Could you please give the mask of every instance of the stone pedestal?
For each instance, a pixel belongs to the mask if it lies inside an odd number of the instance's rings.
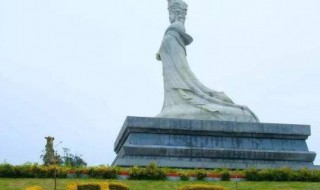
[[[167,167],[190,168],[220,168],[243,169],[252,167],[259,168],[275,168],[287,166],[296,169],[306,167],[312,169],[319,168],[313,164],[317,153],[309,151],[305,140],[311,135],[310,126],[306,125],[280,124],[256,123],[229,122],[225,121],[199,120],[174,119],[162,118],[127,117],[114,145],[114,150],[118,154],[112,165],[123,166],[144,166],[155,160],[159,166]]]

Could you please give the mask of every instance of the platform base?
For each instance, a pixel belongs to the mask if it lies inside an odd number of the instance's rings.
[[[258,169],[269,168],[289,167],[295,169],[303,168],[316,169],[320,169],[320,167],[314,165],[313,162],[317,153],[309,151],[305,140],[311,135],[310,126],[306,125],[278,124],[256,123],[229,122],[225,121],[175,119],[161,118],[127,117],[127,118],[119,134],[114,146],[117,156],[112,165],[123,166],[146,166],[151,162],[155,162],[160,166],[164,167],[185,168],[226,168],[235,169],[258,168]]]

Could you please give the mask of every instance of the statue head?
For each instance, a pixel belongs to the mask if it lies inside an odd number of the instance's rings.
[[[177,21],[184,23],[186,18],[188,6],[183,0],[168,0],[168,4],[169,16],[170,22],[173,23]]]
[[[44,138],[49,142],[53,141],[54,139],[54,137],[49,136]]]
[[[54,137],[49,136],[44,138],[47,140],[47,144],[48,146],[52,146],[53,145]]]

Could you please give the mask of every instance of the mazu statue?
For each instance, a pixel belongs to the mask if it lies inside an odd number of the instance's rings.
[[[201,83],[191,71],[186,58],[187,54],[186,47],[191,44],[193,40],[191,36],[187,34],[184,25],[186,18],[188,5],[182,0],[168,0],[168,7],[171,25],[167,28],[159,51],[156,58],[162,62],[164,82],[164,101],[162,111],[155,117],[140,117],[128,116],[125,121],[118,135],[114,145],[114,149],[117,155],[112,165],[126,167],[138,166],[145,167],[155,161],[160,167],[179,168],[196,168],[211,169],[215,168],[242,169],[252,168],[267,169],[286,167],[296,170],[304,168],[320,170],[320,166],[314,165],[316,153],[309,150],[306,141],[311,134],[310,125],[262,123],[248,107],[236,104],[225,94],[208,88]]]
[[[203,85],[196,77],[192,71],[191,71],[186,58],[187,54],[186,47],[192,43],[193,39],[190,35],[187,34],[184,25],[186,18],[188,6],[183,0],[168,0],[169,19],[171,24],[166,31],[159,51],[156,56],[157,60],[162,61],[163,68],[164,88],[164,101],[162,111],[156,117],[168,118],[191,119],[214,120],[228,121],[245,122],[259,122],[259,120],[249,108],[245,106],[236,104],[226,95],[222,92],[215,91]]]

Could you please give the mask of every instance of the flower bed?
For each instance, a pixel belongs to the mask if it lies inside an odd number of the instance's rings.
[[[129,178],[130,176],[129,171],[120,171],[119,170],[117,179],[124,180],[130,179]]]
[[[204,179],[207,181],[221,181],[221,174],[219,173],[208,173],[206,178]]]
[[[39,186],[30,186],[32,187],[28,187],[24,190],[43,190],[43,188]]]
[[[301,181],[320,182],[320,170],[309,170],[307,169],[293,170],[289,168],[265,169],[261,170],[255,169],[250,169],[238,171],[231,171],[226,169],[222,170],[218,170],[189,169],[191,170],[160,168],[154,163],[146,167],[139,167],[125,168],[106,166],[79,168],[74,168],[59,166],[44,166],[36,164],[30,164],[15,166],[8,164],[0,164],[0,178],[53,178],[56,172],[57,178],[86,178],[109,179],[120,179],[124,180],[128,179],[145,180],[170,180],[193,181],[197,180],[214,181],[226,180],[239,181],[245,180],[252,181]]]
[[[109,183],[105,182],[101,182],[99,183],[69,183],[67,186],[67,190],[129,190],[129,187],[125,184],[117,182],[111,182]]]
[[[176,172],[172,172],[170,173],[166,173],[167,180],[172,181],[180,181],[181,179],[180,174]]]
[[[230,176],[230,180],[233,181],[245,181],[246,179],[244,174],[231,174]]]
[[[109,190],[109,184],[105,182],[101,183],[69,183],[67,186],[67,190],[86,190],[84,189],[91,190]]]

